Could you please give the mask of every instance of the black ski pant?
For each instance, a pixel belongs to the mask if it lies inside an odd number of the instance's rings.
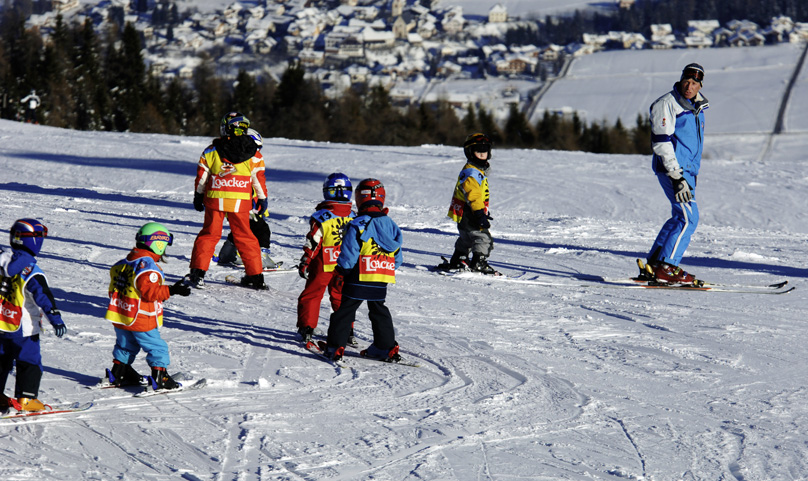
[[[356,313],[363,300],[343,297],[339,309],[331,315],[327,338],[327,345],[334,347],[345,347],[351,332]],[[396,344],[392,316],[384,301],[376,301],[368,300],[367,302],[373,334],[373,344],[383,350],[392,349]]]

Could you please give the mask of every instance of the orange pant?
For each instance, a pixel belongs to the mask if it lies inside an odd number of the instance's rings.
[[[217,244],[221,238],[224,218],[227,217],[233,236],[233,241],[243,260],[246,275],[254,275],[261,274],[263,270],[260,246],[258,241],[251,231],[249,223],[249,212],[236,213],[232,211],[228,213],[206,208],[203,228],[199,233],[194,243],[190,268],[195,269],[208,270],[213,255]]]
[[[297,313],[298,317],[297,326],[298,328],[306,326],[316,328],[318,324],[321,302],[326,289],[328,288],[331,306],[334,311],[338,309],[341,302],[341,292],[342,284],[341,282],[337,285],[335,272],[324,272],[322,269],[322,262],[319,258],[315,258],[309,267],[309,275],[305,287],[298,300]]]

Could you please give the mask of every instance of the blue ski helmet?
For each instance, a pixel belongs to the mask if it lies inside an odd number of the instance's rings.
[[[352,186],[350,179],[344,174],[337,172],[329,175],[323,184],[323,195],[325,200],[336,201],[344,201],[351,202]]]
[[[155,222],[149,222],[141,227],[136,234],[136,247],[150,250],[154,253],[161,256],[164,254],[166,247],[172,245],[173,241],[173,236],[166,227],[159,223]]]
[[[27,218],[17,220],[12,226],[10,230],[10,244],[13,250],[19,249],[27,252],[35,256],[39,253],[45,238],[47,236],[48,230],[46,226],[36,219]]]

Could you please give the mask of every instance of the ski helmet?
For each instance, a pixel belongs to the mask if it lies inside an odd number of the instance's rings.
[[[383,208],[386,196],[386,191],[382,182],[376,179],[369,178],[361,181],[357,188],[356,202],[357,206],[360,210],[375,205]]]
[[[468,161],[472,163],[481,165],[484,164],[484,168],[488,166],[488,162],[491,158],[492,143],[489,137],[482,133],[475,133],[468,136],[463,146],[465,155]],[[484,152],[488,153],[487,159],[481,160],[474,155],[475,152]]]
[[[17,220],[12,226],[10,230],[10,244],[13,250],[19,249],[27,252],[35,256],[39,253],[48,231],[47,227],[38,220],[29,218]]]
[[[250,120],[242,114],[238,112],[230,112],[222,118],[220,126],[220,133],[221,137],[240,136],[245,134],[250,126]]]
[[[352,193],[352,183],[347,175],[337,172],[329,175],[323,184],[323,195],[325,200],[334,201],[350,201]]]
[[[166,227],[159,223],[155,222],[149,222],[141,227],[136,234],[136,246],[139,248],[147,249],[156,254],[161,256],[164,254],[166,247],[172,245],[173,241],[173,236]]]
[[[684,67],[679,81],[690,78],[688,79],[693,79],[701,85],[703,85],[704,73],[704,68],[700,65],[696,63],[691,63]]]
[[[254,140],[259,151],[262,148],[263,144],[263,138],[259,132],[254,129],[250,128],[248,128],[246,133]]]

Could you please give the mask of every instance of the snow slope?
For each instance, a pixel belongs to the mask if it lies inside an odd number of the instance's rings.
[[[576,275],[626,276],[634,273],[634,258],[644,256],[668,209],[645,157],[496,149],[490,177],[496,248],[490,260],[500,271],[529,280],[572,282],[574,287],[550,287],[491,278],[449,279],[424,269],[450,252],[457,232],[445,216],[454,179],[462,165],[459,147],[374,147],[266,139],[274,258],[293,265],[299,256],[307,219],[321,195],[321,181],[337,169],[357,180],[373,175],[387,185],[389,212],[405,232],[405,263],[388,297],[403,355],[422,364],[420,369],[353,359],[351,369],[339,370],[304,350],[295,342],[296,298],[304,284],[295,273],[269,275],[270,292],[253,292],[220,282],[230,270],[212,266],[209,289],[167,301],[163,335],[171,347],[172,369],[210,380],[205,390],[139,399],[125,392],[87,390],[110,364],[114,330],[104,319],[109,267],[127,253],[138,227],[150,219],[165,223],[176,236],[165,269],[170,282],[185,274],[202,215],[190,206],[195,162],[210,139],[122,133],[78,132],[0,121],[0,225],[5,229],[18,217],[43,219],[51,232],[40,257],[70,331],[63,340],[43,334],[44,374],[40,398],[53,405],[92,400],[97,404],[85,414],[0,423],[3,459],[0,478],[11,480],[458,480],[792,480],[808,478],[808,392],[805,388],[806,230],[805,136],[786,136],[774,143],[778,155],[759,163],[748,160],[760,146],[736,137],[735,151],[705,161],[698,193],[703,218],[683,266],[705,279],[733,283],[766,283],[786,279],[798,289],[785,297],[577,287]],[[372,337],[363,307],[355,325],[364,349]],[[135,365],[140,372],[148,370],[141,354]],[[321,326],[327,327],[327,306],[322,305]]]
[[[599,122],[603,120],[613,123],[619,118],[629,127],[634,125],[638,114],[647,115],[652,102],[668,91],[679,78],[682,68],[693,61],[705,67],[703,94],[711,101],[707,129],[710,134],[768,133],[772,131],[780,101],[799,57],[805,48],[805,44],[780,44],[761,47],[622,51],[607,51],[581,57],[574,60],[566,76],[554,82],[540,102],[532,121],[538,121],[545,109],[555,110],[566,108],[576,109],[587,122]],[[808,127],[808,120],[804,113],[808,87],[804,71],[792,94],[792,105],[787,114],[786,130],[805,132]]]

